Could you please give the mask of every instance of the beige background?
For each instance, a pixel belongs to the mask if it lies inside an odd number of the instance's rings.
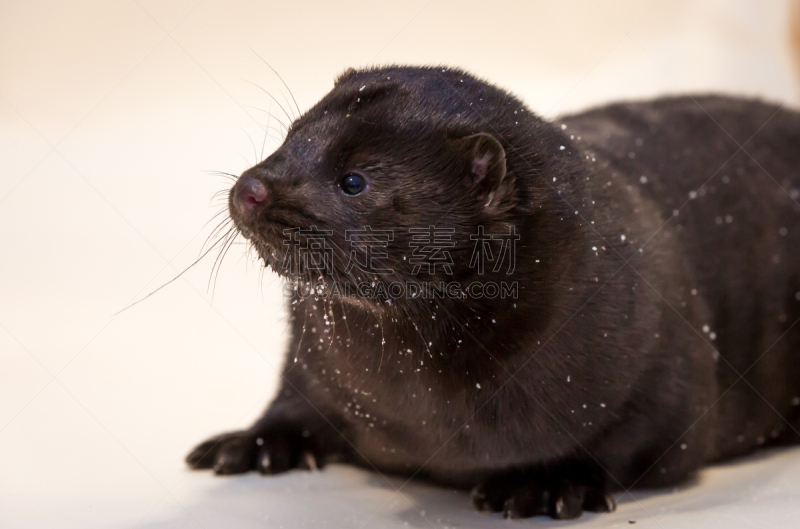
[[[458,65],[514,91],[545,117],[611,100],[689,91],[714,91],[762,97],[796,106],[799,101],[788,37],[787,2],[777,0],[460,2],[445,0],[307,2],[107,0],[45,1],[0,0],[0,527],[477,527],[510,526],[498,518],[472,512],[466,495],[412,484],[395,493],[403,482],[341,467],[316,475],[297,473],[270,480],[252,476],[215,480],[207,473],[187,473],[181,460],[191,445],[215,432],[245,426],[268,404],[280,369],[285,323],[277,282],[236,244],[224,259],[214,289],[208,289],[213,255],[145,302],[114,317],[115,312],[169,280],[195,260],[213,224],[203,226],[224,204],[208,200],[227,183],[209,171],[240,172],[276,147],[280,137],[265,133],[266,110],[281,114],[255,83],[282,99],[283,86],[257,55],[261,55],[285,78],[302,110],[320,98],[345,67],[395,63]],[[625,496],[615,515],[583,517],[580,526],[607,527],[636,520],[640,527],[800,527],[800,452],[787,451],[703,472],[696,487],[672,494]]]

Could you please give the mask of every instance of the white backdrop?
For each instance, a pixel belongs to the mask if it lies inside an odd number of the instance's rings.
[[[0,476],[0,526],[5,527],[453,527],[508,526],[496,516],[473,513],[466,495],[412,483],[395,492],[404,482],[341,467],[315,475],[296,473],[271,480],[253,476],[214,479],[207,473],[188,473],[182,461],[187,450],[210,434],[247,425],[269,402],[280,370],[285,327],[278,282],[235,244],[223,262],[213,291],[209,286],[213,255],[148,300],[116,316],[115,312],[169,280],[195,260],[213,225],[203,226],[224,203],[208,201],[227,182],[209,171],[240,172],[276,147],[279,137],[264,134],[270,99],[251,82],[277,94],[286,89],[258,56],[265,58],[285,79],[303,110],[331,89],[333,78],[347,67],[394,63],[459,65],[519,94],[537,112],[547,117],[606,101],[666,93],[714,91],[759,96],[795,106],[799,101],[789,53],[785,1],[732,0],[502,1],[409,0],[401,2],[274,2],[206,0],[31,1],[1,0],[0,5]],[[616,514],[584,517],[576,524],[603,527],[637,521],[637,527],[800,527],[800,452],[789,450],[703,472],[695,486],[678,493],[624,497]]]

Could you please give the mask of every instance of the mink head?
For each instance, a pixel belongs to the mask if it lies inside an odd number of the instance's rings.
[[[333,284],[366,285],[356,303],[385,302],[389,283],[467,281],[481,274],[507,274],[511,263],[504,263],[501,271],[495,266],[505,235],[517,233],[535,207],[537,187],[523,182],[545,170],[546,149],[532,149],[530,139],[553,128],[535,117],[517,98],[462,71],[442,68],[394,67],[344,72],[327,95],[292,124],[282,145],[262,162],[244,172],[229,193],[229,211],[239,231],[248,239],[265,263],[298,287],[315,289],[318,295]],[[487,265],[478,267],[481,251],[494,259]]]

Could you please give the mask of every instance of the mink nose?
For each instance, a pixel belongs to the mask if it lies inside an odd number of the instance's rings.
[[[242,176],[237,182],[234,191],[233,202],[238,211],[242,214],[248,214],[254,210],[257,206],[266,204],[268,201],[268,192],[266,186],[260,181],[249,176]]]

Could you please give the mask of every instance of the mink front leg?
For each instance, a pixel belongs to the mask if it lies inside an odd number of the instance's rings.
[[[248,429],[220,434],[201,443],[190,452],[185,461],[193,469],[212,469],[219,475],[234,474],[257,470],[263,474],[277,474],[296,468],[311,469],[321,468],[329,460],[345,457],[346,444],[337,427],[331,422],[334,418],[323,415],[326,411],[317,409],[293,389],[284,388],[262,417]]]

